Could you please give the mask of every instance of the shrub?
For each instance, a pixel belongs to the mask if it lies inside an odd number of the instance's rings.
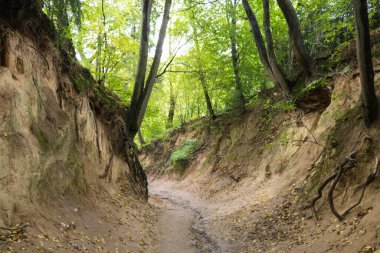
[[[189,164],[190,160],[198,149],[199,148],[199,144],[197,139],[188,139],[183,145],[174,151],[171,155],[171,160],[172,164],[176,170],[183,171]]]

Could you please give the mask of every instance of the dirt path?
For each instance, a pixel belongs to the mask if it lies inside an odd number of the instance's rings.
[[[162,204],[161,206],[162,210],[157,223],[158,239],[158,253],[172,253],[217,252],[221,252],[219,244],[209,236],[205,228],[205,224],[207,221],[207,210],[203,203],[189,193],[174,188],[169,184],[159,181],[161,182],[154,182],[149,185],[150,194],[153,199],[160,199]]]

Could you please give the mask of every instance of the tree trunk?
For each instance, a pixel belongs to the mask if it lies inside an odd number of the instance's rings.
[[[207,88],[206,78],[204,72],[202,71],[200,71],[199,74],[200,81],[204,95],[206,103],[208,113],[212,120],[216,119],[216,116],[214,112],[212,104]]]
[[[171,82],[170,83],[170,104],[168,116],[166,126],[167,129],[169,129],[173,127],[173,122],[174,118],[175,108],[176,103],[173,90],[173,86]]]
[[[127,139],[124,144],[124,156],[129,168],[129,172],[125,170],[125,174],[133,184],[121,184],[122,191],[128,192],[128,190],[123,188],[132,187],[135,192],[137,196],[142,196],[146,200],[148,200],[148,182],[147,177],[139,160],[138,155],[138,150],[133,140]]]
[[[166,0],[165,3],[164,12],[161,26],[157,44],[154,58],[146,83],[143,93],[142,97],[139,103],[139,110],[137,116],[137,123],[138,128],[141,126],[151,94],[153,87],[155,83],[157,74],[161,59],[165,37],[166,35],[167,27],[170,17],[170,12],[172,0]]]
[[[312,76],[313,72],[313,61],[311,57],[308,52],[304,42],[300,28],[300,24],[295,10],[290,0],[276,0],[286,20],[290,39],[296,56],[300,62],[303,69],[308,76]]]
[[[377,118],[378,112],[378,103],[377,98],[375,93],[374,80],[374,74],[372,61],[371,50],[369,27],[368,17],[367,2],[366,0],[354,0],[354,8],[355,20],[356,34],[357,56],[358,61],[359,65],[360,74],[361,90],[361,99],[362,113],[365,125],[369,127],[373,121]]]
[[[138,134],[139,141],[141,145],[145,145],[146,143],[144,139],[142,134],[141,129],[139,129]]]
[[[243,92],[241,77],[240,76],[238,62],[239,58],[237,49],[236,34],[237,27],[236,24],[236,9],[237,1],[235,0],[233,4],[231,1],[232,0],[228,0],[227,4],[229,8],[228,7],[226,11],[227,15],[227,21],[231,26],[229,30],[230,34],[231,54],[231,60],[232,62],[235,79],[236,89],[236,93],[238,104],[238,106],[241,112],[245,112],[245,100]],[[230,10],[230,17],[228,14]]]
[[[134,89],[129,110],[127,116],[127,127],[128,135],[133,139],[138,131],[139,127],[138,122],[139,104],[143,91],[144,87],[147,64],[148,54],[149,41],[150,23],[150,17],[152,4],[152,0],[143,0],[142,3],[142,22],[140,42],[139,57],[137,71],[134,85]]]
[[[101,74],[99,79],[99,83],[105,85],[107,72],[106,67],[106,60],[108,45],[107,41],[106,24],[106,18],[104,4],[104,0],[102,0],[101,5],[102,15],[103,21],[102,19],[103,25],[103,30],[104,28],[103,35],[103,42],[104,46],[103,49],[102,60],[100,72]]]
[[[264,27],[264,31],[267,43],[267,48],[269,64],[270,64],[273,74],[278,82],[283,91],[285,95],[289,95],[290,93],[289,86],[283,74],[284,73],[277,61],[276,58],[274,50],[273,41],[271,30],[270,19],[270,9],[269,0],[263,0],[263,7],[264,21],[263,23]]]
[[[212,102],[207,89],[207,85],[205,73],[204,73],[201,60],[200,57],[201,54],[200,49],[196,27],[193,26],[193,23],[192,26],[193,29],[195,46],[197,58],[197,63],[199,71],[198,73],[200,82],[203,92],[207,108],[207,111],[211,119],[214,120],[216,117],[212,104]]]
[[[270,78],[274,81],[275,81],[269,62],[268,56],[267,53],[265,46],[264,40],[261,33],[256,17],[248,1],[249,0],[242,0],[242,3],[244,7],[249,23],[250,23],[251,31],[253,35],[256,46],[257,47],[260,59],[263,65],[265,70]]]
[[[60,37],[61,41],[59,42],[61,42],[60,46],[69,54],[71,58],[76,59],[76,53],[74,45],[72,39],[66,35],[68,29],[69,31],[70,27],[69,16],[66,5],[64,8],[60,9],[58,15],[56,15],[60,17],[56,17],[59,19],[58,24],[58,33]]]
[[[100,32],[97,37],[97,49],[95,63],[96,68],[95,73],[97,82],[98,81],[100,81],[101,71],[101,63],[100,63],[102,47],[101,42],[101,37]]]
[[[256,46],[257,47],[260,59],[267,74],[274,84],[278,86],[282,89],[282,92],[285,97],[290,93],[286,87],[284,91],[284,89],[281,84],[281,81],[277,78],[272,69],[267,52],[265,45],[265,43],[261,33],[260,28],[255,15],[248,1],[249,0],[242,0],[243,5],[249,22]]]

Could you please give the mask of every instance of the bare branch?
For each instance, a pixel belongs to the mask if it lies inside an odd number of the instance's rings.
[[[158,78],[164,75],[167,71],[171,64],[174,60],[180,49],[184,46],[189,42],[189,40],[187,41],[183,44],[179,46],[176,50],[176,51],[170,60],[166,63],[164,68],[163,71],[156,76],[156,78]]]

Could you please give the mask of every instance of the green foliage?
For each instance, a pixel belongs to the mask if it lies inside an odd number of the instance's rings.
[[[264,148],[270,151],[272,151],[274,148],[275,147],[273,143],[268,143],[264,145]]]
[[[177,170],[181,172],[188,166],[190,161],[194,154],[198,149],[199,147],[199,143],[197,139],[188,139],[181,147],[177,149],[172,153],[170,158],[173,166]]]
[[[276,110],[277,111],[284,111],[295,110],[296,108],[296,107],[295,103],[291,100],[284,100],[277,102],[272,105],[272,109]]]
[[[58,28],[63,28],[69,25],[70,21],[77,26],[80,27],[82,23],[82,4],[81,0],[42,0],[44,8],[49,18],[55,22]]]
[[[280,143],[284,146],[288,145],[290,141],[290,134],[288,133],[284,133],[281,137],[279,141],[280,141]]]
[[[354,26],[353,7],[352,1],[348,0],[333,1],[319,0],[299,0],[296,5],[297,13],[299,14],[305,37],[306,42],[311,50],[313,57],[317,58],[333,54],[337,49],[342,48],[347,44],[347,42],[353,39],[355,30]],[[373,29],[379,25],[379,2],[376,0],[369,0],[369,11],[370,23]]]
[[[75,50],[72,44],[72,38],[74,35],[74,28],[79,29],[81,26],[83,20],[82,5],[82,0],[41,0],[43,8],[45,12],[54,24],[58,32],[58,37],[56,43],[61,46],[66,50],[68,50],[72,57],[75,52]]]
[[[329,81],[328,80],[330,77],[330,75],[325,75],[327,76],[322,77],[300,87],[298,90],[294,92],[294,98],[300,98],[311,91],[316,90],[314,89],[326,87],[329,85]]]
[[[263,69],[241,1],[234,7],[229,0],[207,1],[201,4],[194,0],[174,1],[159,74],[163,71],[174,55],[176,55],[164,75],[158,78],[152,93],[141,129],[147,143],[165,136],[167,131],[166,127],[170,106],[170,94],[174,96],[175,103],[174,118],[172,128],[176,128],[186,123],[207,115],[204,91],[201,82],[203,77],[215,113],[220,115],[232,111],[238,104],[234,71],[231,59],[231,34],[235,34],[238,54],[238,66],[247,107],[255,107],[261,102],[257,94],[274,86]],[[130,104],[138,58],[141,15],[140,1],[126,0],[112,0],[94,1],[86,0],[44,0],[44,9],[48,16],[53,20],[64,43],[71,39],[75,47],[77,57],[84,66],[90,70],[96,81],[120,96],[121,103],[126,106]],[[322,73],[329,73],[341,63],[341,58],[354,36],[354,26],[351,0],[332,1],[320,0],[298,0],[293,2],[299,19],[306,45]],[[300,69],[289,42],[287,25],[284,17],[275,0],[270,3],[271,26],[276,57],[288,77],[296,77]],[[295,109],[294,101],[267,101],[264,105],[267,111],[263,121],[269,122],[274,112]],[[153,6],[150,37],[155,40],[158,36],[163,0],[157,0]],[[317,88],[327,86],[329,78],[325,76],[311,83],[297,86],[293,100]],[[368,0],[370,23],[372,30],[380,25],[379,2],[375,0]],[[91,85],[78,73],[70,75],[77,91],[82,91]],[[262,0],[249,0],[262,29],[263,12]],[[236,13],[236,29],[231,23],[229,18]],[[151,65],[154,48],[150,48],[149,63]],[[95,87],[95,92],[104,92]],[[112,100],[103,103],[112,105]],[[341,74],[348,73],[346,68]]]
[[[73,72],[75,73],[71,73],[70,78],[71,82],[72,82],[75,89],[79,93],[83,91],[87,88],[92,86],[93,85],[92,78],[90,79],[81,72]]]

